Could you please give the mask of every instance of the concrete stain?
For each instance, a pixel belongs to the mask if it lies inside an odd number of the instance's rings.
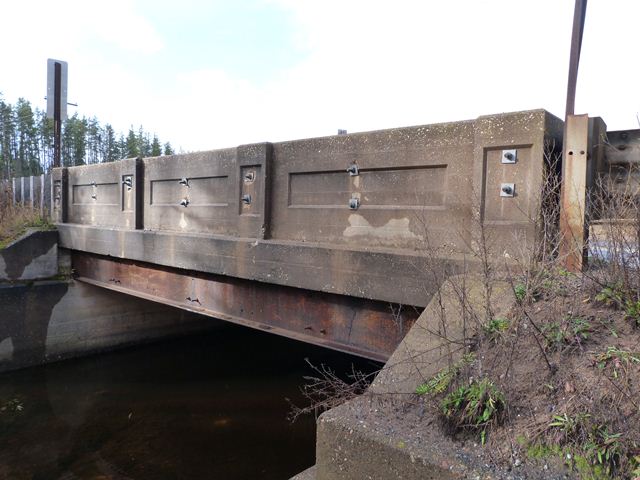
[[[10,280],[17,280],[21,278],[26,268],[37,258],[48,253],[57,244],[57,232],[53,231],[32,231],[28,237],[24,237],[14,242],[0,251],[0,256],[4,261],[6,277]]]
[[[409,218],[391,219],[384,225],[377,227],[372,226],[362,215],[356,214],[351,214],[348,219],[350,225],[344,230],[343,235],[347,237],[365,236],[383,240],[409,239],[414,240],[418,240],[422,237],[417,235],[410,230],[409,226],[410,222]]]
[[[45,358],[47,333],[53,310],[66,293],[69,287],[69,282],[45,282],[21,285],[0,285],[0,303],[3,307],[3,317],[9,321],[0,322],[0,344],[9,338],[12,346],[12,355],[2,355],[8,358],[0,359],[0,371],[43,362]]]

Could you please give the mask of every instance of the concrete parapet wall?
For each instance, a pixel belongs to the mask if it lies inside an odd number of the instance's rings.
[[[381,270],[397,276],[409,276],[403,258],[420,256],[410,264],[423,271],[425,255],[437,255],[443,263],[459,262],[469,254],[481,228],[490,232],[495,252],[517,255],[532,244],[545,162],[545,147],[561,138],[562,122],[542,109],[482,117],[475,120],[276,143],[264,143],[200,153],[124,161],[106,165],[67,168],[54,170],[55,216],[60,225],[62,247],[197,270],[350,295],[401,302],[408,300],[403,291],[425,288],[401,282],[390,294],[381,296],[366,280],[367,275]],[[505,149],[513,152],[514,162],[504,162]],[[504,184],[512,184],[511,196],[501,194]],[[410,294],[412,305],[425,305],[429,296],[418,303]],[[366,260],[379,254],[380,265]]]
[[[198,153],[145,159],[141,168],[136,168],[136,160],[69,168],[66,189],[67,223],[136,229],[135,214],[143,219],[138,228],[152,230],[351,245],[419,249],[428,233],[436,244],[449,244],[455,251],[466,251],[470,238],[474,206],[480,207],[482,217],[487,224],[513,227],[528,223],[537,206],[536,198],[542,180],[545,142],[560,136],[561,122],[542,110],[481,117],[475,120],[268,144],[258,144]],[[499,196],[502,182],[517,183],[514,198]],[[517,149],[517,161],[513,164],[501,163],[504,149]],[[135,205],[136,188],[143,188],[143,205]],[[350,208],[350,200],[357,200],[358,208]],[[136,176],[144,175],[143,183],[136,183]],[[60,180],[62,176],[59,170],[53,181]]]
[[[3,310],[0,326],[0,371],[4,371],[107,350],[122,346],[150,341],[168,336],[189,333],[217,327],[220,323],[213,319],[152,302],[75,281],[50,281],[18,285],[0,284],[0,304]]]

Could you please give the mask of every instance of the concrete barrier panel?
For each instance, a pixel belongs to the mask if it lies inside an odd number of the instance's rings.
[[[68,222],[80,224],[134,229],[136,224],[135,218],[136,204],[136,159],[129,159],[116,162],[68,168]]]

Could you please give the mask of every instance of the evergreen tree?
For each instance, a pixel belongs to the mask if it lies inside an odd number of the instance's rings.
[[[102,162],[109,162],[117,160],[120,158],[120,153],[118,145],[113,127],[109,124],[107,124],[104,129],[102,147]]]
[[[16,173],[21,176],[31,175],[34,169],[39,170],[39,162],[37,133],[34,116],[31,106],[26,100],[21,98],[17,101],[15,114],[16,118],[15,128],[16,126],[17,146]]]
[[[139,156],[140,154],[138,139],[134,131],[133,132],[133,127],[131,127],[127,136],[126,140],[125,149],[125,154],[123,158],[134,158]]]
[[[91,164],[96,163],[100,163],[101,159],[101,153],[102,131],[96,118],[92,117],[86,121],[87,126],[86,135],[87,157],[86,163]]]
[[[154,157],[162,155],[162,147],[158,138],[154,133],[153,139],[151,145],[150,156]]]
[[[143,129],[141,125],[137,135],[137,140],[138,146],[139,156],[144,157],[150,156],[151,152],[151,144],[149,140],[149,136]]]
[[[12,106],[6,103],[0,97],[0,158],[2,165],[1,175],[5,176],[5,178],[9,178],[15,175],[13,167],[15,156],[15,125]]]
[[[46,117],[46,112],[33,108],[27,100],[20,98],[14,106],[4,100],[0,93],[0,179],[21,176],[37,175],[49,171],[53,163],[54,150],[53,121]],[[122,134],[118,136],[112,126],[107,123],[103,128],[97,118],[80,117],[77,113],[63,122],[61,142],[61,162],[63,166],[70,166],[105,162],[141,156],[158,156],[163,154],[170,155],[174,152],[169,142],[162,144],[156,135],[152,136],[140,126],[136,133],[131,126],[126,137]]]

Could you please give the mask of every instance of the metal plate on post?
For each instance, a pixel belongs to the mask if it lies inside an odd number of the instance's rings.
[[[58,90],[60,97],[60,120],[67,120],[67,102],[68,66],[67,62],[53,59],[47,59],[47,118],[54,118],[56,93]],[[56,80],[59,80],[59,85],[56,85]],[[60,71],[56,76],[56,69]]]

